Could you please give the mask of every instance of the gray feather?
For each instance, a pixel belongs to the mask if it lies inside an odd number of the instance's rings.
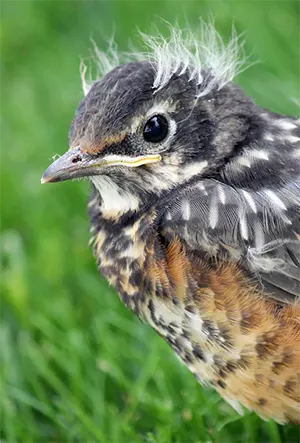
[[[272,193],[267,193],[262,190],[256,191],[250,191],[230,186],[213,179],[204,179],[181,191],[174,201],[171,201],[167,208],[168,216],[163,223],[163,230],[169,235],[178,235],[190,249],[199,249],[213,256],[223,257],[227,259],[240,262],[247,272],[252,273],[266,290],[273,290],[271,295],[286,302],[293,300],[300,295],[300,242],[299,238],[300,228],[300,176],[295,182],[286,184]],[[188,202],[190,208],[189,219],[182,217],[182,202]]]

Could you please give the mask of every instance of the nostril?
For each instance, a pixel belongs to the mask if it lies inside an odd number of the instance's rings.
[[[72,159],[72,163],[76,163],[82,161],[82,159],[80,155],[78,155]]]

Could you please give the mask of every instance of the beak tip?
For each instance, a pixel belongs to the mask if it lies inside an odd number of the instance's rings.
[[[58,182],[66,180],[73,178],[73,173],[76,169],[74,163],[75,163],[74,158],[77,158],[79,155],[79,147],[68,151],[60,157],[52,162],[48,168],[44,172],[40,180],[41,184]]]
[[[40,184],[44,184],[50,182],[51,182],[51,178],[48,174],[44,173],[41,178],[40,182],[42,183]]]

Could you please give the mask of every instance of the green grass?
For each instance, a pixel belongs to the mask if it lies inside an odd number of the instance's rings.
[[[141,324],[120,302],[117,295],[98,275],[92,254],[88,247],[89,223],[86,214],[86,202],[89,191],[88,183],[67,183],[42,187],[38,180],[55,153],[63,153],[67,148],[68,128],[78,102],[82,95],[78,71],[80,56],[90,56],[90,36],[103,46],[104,38],[111,35],[113,28],[121,49],[126,50],[129,37],[135,42],[136,27],[150,32],[159,15],[171,22],[186,16],[192,26],[197,27],[197,17],[215,15],[217,29],[228,36],[233,19],[239,32],[246,31],[246,51],[252,54],[251,59],[261,61],[240,76],[238,81],[259,104],[281,113],[297,114],[298,109],[294,99],[299,99],[299,3],[287,1],[201,1],[135,1],[106,2],[80,1],[1,1],[2,78],[1,82],[2,148],[1,169],[1,199],[2,233],[1,284],[2,288],[0,350],[1,360],[1,440],[8,442],[183,442],[299,442],[298,429],[291,426],[283,427],[259,419],[255,414],[247,413],[241,418],[214,393],[203,389],[185,367],[180,364],[166,344],[146,325]]]

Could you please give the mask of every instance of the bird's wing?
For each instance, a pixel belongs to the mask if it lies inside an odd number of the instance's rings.
[[[228,260],[238,261],[246,272],[257,277],[265,292],[282,301],[289,303],[300,297],[300,178],[274,190],[262,190],[256,191],[233,187],[214,179],[202,179],[183,190],[170,201],[165,210],[161,223],[162,234],[169,238],[178,236],[190,250],[196,250],[213,257]]]

